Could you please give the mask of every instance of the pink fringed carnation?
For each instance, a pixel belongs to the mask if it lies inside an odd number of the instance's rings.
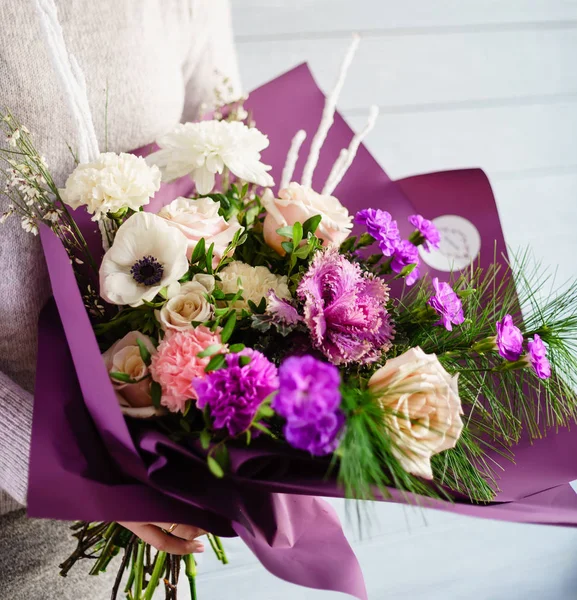
[[[385,306],[388,300],[388,287],[384,282],[368,273],[362,271],[358,265],[350,262],[335,249],[330,249],[316,255],[308,271],[302,279],[298,288],[298,296],[304,303],[304,320],[311,333],[313,344],[334,364],[339,365],[353,362],[370,363],[375,361],[390,348],[394,334],[394,328]]]
[[[205,377],[204,369],[211,358],[200,358],[196,355],[208,347],[215,344],[221,344],[221,339],[219,333],[212,333],[207,327],[199,326],[194,329],[169,333],[158,346],[157,354],[153,355],[150,370],[153,379],[162,386],[162,395],[161,404],[173,412],[184,411],[187,400],[197,399],[196,391],[191,387],[194,379]]]

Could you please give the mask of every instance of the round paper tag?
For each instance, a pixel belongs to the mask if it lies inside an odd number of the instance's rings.
[[[476,259],[481,247],[481,237],[478,230],[468,219],[455,215],[443,215],[432,220],[441,235],[441,241],[440,248],[429,253],[424,250],[423,246],[419,246],[420,257],[426,264],[435,269],[447,272],[460,270],[466,268]]]

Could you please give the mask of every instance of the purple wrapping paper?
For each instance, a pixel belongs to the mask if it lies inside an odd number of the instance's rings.
[[[314,588],[341,591],[363,600],[367,597],[360,568],[331,507],[313,495],[342,496],[334,481],[324,481],[327,461],[311,459],[300,453],[269,447],[259,439],[248,449],[232,449],[232,475],[221,481],[210,475],[199,450],[180,448],[146,422],[131,422],[129,427],[119,409],[65,251],[57,238],[46,228],[40,232],[55,297],[40,316],[39,350],[31,453],[28,512],[31,517],[117,521],[123,520],[192,523],[222,536],[240,535],[266,568],[283,579]],[[430,219],[442,214],[459,214],[474,223],[482,236],[481,263],[491,263],[496,245],[498,257],[506,251],[492,191],[484,174],[477,169],[418,176],[393,183],[362,146],[352,167],[334,194],[353,212],[367,206],[387,208],[399,221],[403,235],[410,233],[405,217],[418,211]],[[577,525],[577,497],[567,482],[577,478],[577,436],[565,428],[532,444],[522,442],[515,448],[516,464],[501,462],[505,469],[499,482],[501,490],[495,502],[479,507],[456,497],[455,503],[413,497],[420,505],[476,516],[522,522]],[[264,156],[278,181],[292,135],[301,127],[309,136],[296,168],[295,180],[300,176],[308,145],[319,122],[324,98],[304,64],[253,92],[248,103],[260,128],[272,141]],[[337,114],[315,174],[315,188],[320,189],[340,149],[347,145],[353,133]],[[162,188],[148,209],[154,211],[191,187],[187,178]],[[77,213],[77,221],[97,254],[101,254],[98,232],[85,213]],[[409,499],[392,490],[392,501],[405,502]]]

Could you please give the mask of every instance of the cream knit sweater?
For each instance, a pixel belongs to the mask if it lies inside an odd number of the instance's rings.
[[[222,87],[223,76],[228,76],[236,91],[240,88],[232,37],[228,0],[56,0],[68,49],[75,55],[86,76],[91,108],[100,146],[104,150],[105,116],[105,91],[108,87],[108,149],[116,152],[132,150],[151,142],[178,122],[196,119],[201,104],[211,104],[215,87]],[[15,502],[25,503],[36,351],[36,332],[38,313],[51,294],[39,240],[23,231],[17,218],[11,218],[0,229],[0,515],[18,506]],[[31,0],[1,0],[0,9],[0,106],[7,106],[32,133],[37,146],[46,158],[57,183],[62,186],[73,165],[66,143],[74,144],[76,137],[65,100],[56,80],[43,42],[38,19]],[[7,198],[0,196],[0,213],[7,203]]]

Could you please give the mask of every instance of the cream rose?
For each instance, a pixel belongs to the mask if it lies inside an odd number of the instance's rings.
[[[188,257],[190,258],[196,245],[200,239],[204,238],[207,250],[214,242],[213,257],[213,266],[217,265],[235,234],[242,227],[236,219],[226,220],[219,215],[220,203],[214,201],[207,197],[193,199],[178,197],[157,214],[183,233],[188,241]]]
[[[279,299],[291,299],[287,277],[275,275],[267,268],[263,266],[254,267],[239,261],[233,261],[218,273],[221,279],[218,285],[225,294],[231,293],[235,294],[241,288],[243,299],[235,302],[232,306],[238,310],[249,309],[248,299],[257,305],[261,302],[262,298],[266,298],[269,291],[273,290]]]
[[[463,413],[458,391],[457,376],[451,377],[442,366],[434,354],[426,354],[417,346],[409,350],[400,356],[389,360],[369,380],[368,388],[377,394],[381,406],[387,410],[387,415],[398,449],[395,453],[403,468],[415,475],[429,479],[433,478],[430,460],[432,455],[455,446],[464,426],[461,417]]]
[[[215,286],[215,280],[212,275],[204,274],[196,274],[191,281],[174,287],[170,285],[168,300],[161,309],[155,313],[164,331],[192,329],[192,321],[204,322],[212,318],[214,306],[207,301],[206,294],[211,294]]]
[[[150,385],[151,381],[148,368],[141,357],[137,339],[141,340],[152,356],[157,352],[150,338],[137,331],[132,331],[114,344],[103,354],[103,359],[109,373],[124,373],[138,383],[121,383],[113,380],[113,384],[122,412],[126,415],[137,418],[146,418],[162,413],[153,406],[150,392]]]
[[[322,219],[316,233],[326,246],[333,245],[340,245],[348,236],[352,228],[352,218],[347,210],[338,199],[332,196],[319,194],[310,188],[291,182],[288,187],[280,191],[277,199],[268,188],[263,195],[262,202],[267,212],[264,222],[263,234],[266,244],[282,255],[286,254],[280,243],[288,240],[280,236],[276,230],[287,225],[291,226],[298,222],[303,223],[308,219],[316,215],[321,215]]]

